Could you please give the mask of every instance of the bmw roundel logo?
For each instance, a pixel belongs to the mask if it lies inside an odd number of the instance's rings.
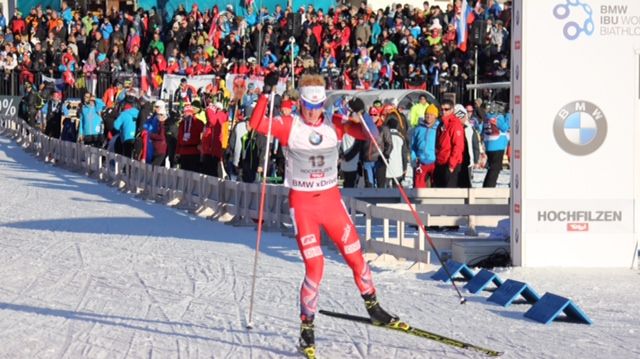
[[[312,145],[316,146],[320,144],[321,143],[323,139],[322,135],[314,131],[309,136],[309,141]]]
[[[559,146],[566,152],[573,155],[580,156],[588,155],[596,151],[603,143],[607,134],[607,125],[606,118],[603,112],[599,107],[592,103],[587,101],[578,100],[570,103],[561,108],[556,114],[553,127],[554,136]]]

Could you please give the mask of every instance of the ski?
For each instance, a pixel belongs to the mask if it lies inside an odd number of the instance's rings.
[[[481,347],[454,339],[421,329],[414,327],[403,321],[396,322],[389,325],[381,325],[375,324],[367,317],[360,316],[324,310],[320,310],[319,313],[332,317],[376,326],[410,334],[418,337],[435,341],[439,343],[462,349],[465,349],[479,352],[491,357],[495,357],[502,356],[503,352],[493,350]]]

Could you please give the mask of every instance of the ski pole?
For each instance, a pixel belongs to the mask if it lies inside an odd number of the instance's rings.
[[[442,261],[440,254],[431,238],[427,232],[422,220],[413,206],[406,193],[396,177],[392,178],[402,197],[408,205],[418,226],[425,236],[433,250],[451,282],[460,300],[460,304],[464,304],[466,300],[462,295],[447,267]],[[383,153],[378,144],[376,139],[369,128],[361,113],[357,113],[371,141],[374,145],[380,157],[388,168],[390,167],[388,160],[384,157]]]
[[[261,187],[261,195],[258,215],[257,236],[253,270],[249,312],[248,317],[247,329],[253,329],[253,324],[252,318],[256,281],[257,266],[262,233],[263,221],[266,198],[266,173],[268,164],[270,148],[273,115],[274,103],[274,96],[275,92],[271,92],[270,97],[270,107],[266,149],[264,161],[262,182]]]

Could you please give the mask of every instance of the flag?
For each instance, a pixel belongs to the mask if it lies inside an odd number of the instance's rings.
[[[149,81],[147,71],[147,65],[144,59],[143,58],[140,64],[140,89],[143,94],[145,94],[149,95],[150,88],[149,85]]]
[[[65,87],[65,84],[63,79],[62,78],[58,79],[52,78],[54,77],[49,77],[45,75],[42,75],[42,82],[48,82],[53,83],[58,91],[64,91]]]
[[[365,112],[362,117],[364,121],[363,125],[367,127],[371,133],[373,137],[373,138],[377,139],[379,136],[379,132],[377,127],[373,120],[373,119],[369,114]]]
[[[467,0],[463,0],[461,6],[459,10],[458,18],[456,23],[457,31],[457,45],[460,50],[464,52],[468,51],[467,50],[468,34],[468,27],[472,24],[475,19],[474,13],[471,8],[468,4]],[[481,2],[478,0],[476,4],[476,9]]]

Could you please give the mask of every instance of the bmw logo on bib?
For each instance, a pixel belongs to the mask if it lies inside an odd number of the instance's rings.
[[[309,141],[312,145],[316,146],[320,144],[321,143],[323,139],[322,135],[314,131],[309,135]]]
[[[582,156],[590,154],[596,151],[603,143],[606,137],[607,131],[607,125],[606,118],[600,108],[591,102],[585,101],[574,101],[561,108],[556,115],[553,127],[554,136],[559,146],[566,152],[573,155]]]

